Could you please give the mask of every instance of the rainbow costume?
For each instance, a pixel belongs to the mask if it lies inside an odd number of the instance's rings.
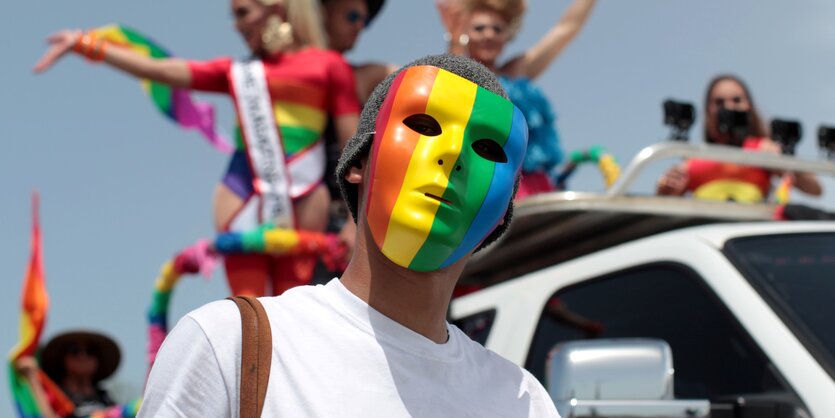
[[[558,168],[564,159],[559,133],[556,129],[556,115],[553,108],[541,89],[530,80],[526,78],[511,78],[500,76],[499,79],[513,104],[519,108],[527,121],[529,129],[529,135],[528,146],[522,170],[522,178],[517,196],[517,200],[527,196],[554,190],[558,180]]]
[[[296,227],[293,203],[307,195],[322,183],[326,164],[325,149],[321,136],[327,122],[327,117],[359,113],[352,70],[341,56],[331,51],[307,48],[294,52],[277,54],[263,60],[238,63],[227,57],[205,62],[188,62],[193,77],[191,89],[229,94],[235,102],[237,112],[236,149],[222,183],[246,203],[226,227],[228,231],[241,232],[256,231],[266,222],[285,229]],[[286,256],[281,260],[257,254],[235,254],[224,258],[230,285],[234,294],[264,295],[266,282],[272,281],[272,294],[278,294],[290,287],[309,282],[316,261],[309,256]]]

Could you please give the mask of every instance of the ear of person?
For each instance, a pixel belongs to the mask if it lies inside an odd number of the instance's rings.
[[[368,157],[364,157],[352,165],[349,169],[345,176],[346,181],[352,184],[358,184],[362,183],[364,177],[363,173],[367,158]]]

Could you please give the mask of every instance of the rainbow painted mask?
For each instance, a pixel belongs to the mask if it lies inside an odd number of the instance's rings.
[[[451,72],[430,66],[415,66],[402,71],[394,80],[377,116],[373,146],[371,151],[366,203],[367,220],[373,239],[384,255],[396,264],[417,271],[431,271],[446,267],[474,250],[502,220],[512,197],[513,189],[526,151],[528,130],[524,116],[511,102]]]

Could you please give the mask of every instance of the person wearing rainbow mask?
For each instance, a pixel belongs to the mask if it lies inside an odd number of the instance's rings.
[[[453,289],[472,253],[489,244],[505,231],[512,215],[512,203],[527,145],[527,123],[519,110],[507,98],[498,80],[487,68],[465,57],[434,56],[415,61],[385,79],[374,91],[362,113],[357,134],[348,143],[337,167],[337,178],[344,198],[357,224],[356,247],[344,275],[323,285],[296,287],[279,296],[259,298],[269,318],[272,336],[271,365],[262,416],[347,417],[428,417],[451,416],[496,417],[559,417],[545,389],[530,373],[469,339],[462,331],[445,320]],[[234,303],[219,300],[186,315],[166,339],[151,372],[139,416],[237,416],[240,400],[241,319]]]

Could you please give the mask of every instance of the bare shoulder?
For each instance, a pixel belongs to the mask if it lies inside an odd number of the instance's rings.
[[[353,66],[354,75],[357,86],[357,92],[362,103],[365,102],[373,89],[390,74],[396,71],[399,67],[389,64],[372,62],[370,63],[364,63]]]
[[[521,77],[525,75],[525,59],[524,55],[519,55],[514,57],[502,65],[498,70],[498,75],[504,76],[512,78],[516,78]]]

